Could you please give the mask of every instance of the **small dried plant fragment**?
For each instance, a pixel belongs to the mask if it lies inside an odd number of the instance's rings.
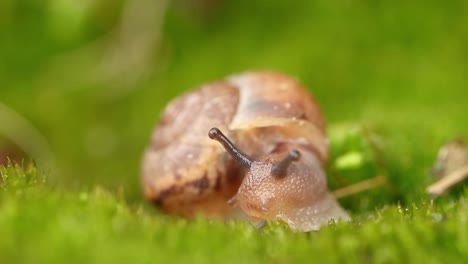
[[[427,187],[426,192],[434,198],[446,193],[452,187],[468,179],[468,146],[462,139],[456,139],[442,146],[439,150],[435,164],[431,172],[432,176],[436,177],[438,181]]]

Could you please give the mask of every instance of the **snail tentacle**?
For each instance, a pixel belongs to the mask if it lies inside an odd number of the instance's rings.
[[[289,166],[293,161],[295,161],[299,160],[300,156],[300,152],[294,149],[292,149],[284,159],[277,164],[272,167],[271,174],[274,176],[279,177],[283,177],[288,173],[286,173]]]
[[[234,146],[234,144],[217,128],[211,128],[208,134],[210,138],[217,141],[221,143],[228,153],[237,160],[240,164],[246,168],[250,168],[251,167],[254,160]]]

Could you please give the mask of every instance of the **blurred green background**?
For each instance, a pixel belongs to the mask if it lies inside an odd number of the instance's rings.
[[[60,0],[1,0],[0,6],[0,159],[10,156],[19,160],[26,156],[37,160],[40,170],[47,171],[51,182],[68,187],[102,185],[115,189],[124,189],[127,198],[134,201],[140,200],[139,169],[142,154],[161,111],[170,99],[204,82],[219,79],[236,72],[254,69],[270,69],[280,71],[296,77],[307,86],[319,101],[331,131],[339,134],[344,124],[364,124],[377,133],[384,143],[382,153],[390,181],[394,186],[393,198],[405,201],[420,195],[429,181],[427,174],[439,146],[454,137],[468,135],[466,106],[468,94],[468,1],[406,1],[332,0],[310,1],[184,0],[174,1],[156,0],[92,0],[82,1]]]

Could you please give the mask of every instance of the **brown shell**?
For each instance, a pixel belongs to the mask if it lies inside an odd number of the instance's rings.
[[[151,143],[144,156],[142,174],[143,188],[145,196],[165,210],[172,213],[181,213],[187,216],[191,216],[198,211],[202,211],[210,216],[223,215],[229,207],[224,202],[237,191],[241,179],[238,178],[237,165],[226,156],[223,148],[208,138],[207,132],[211,126],[218,126],[226,130],[236,111],[238,99],[238,90],[234,87],[225,82],[215,82],[203,86],[197,90],[188,93],[172,101],[165,110],[156,129],[153,134]]]
[[[249,72],[232,76],[223,81],[207,84],[172,101],[165,110],[153,135],[151,144],[146,153],[143,161],[142,178],[144,192],[147,198],[153,201],[164,210],[171,213],[179,213],[189,216],[199,212],[211,216],[230,216],[233,212],[226,202],[230,198],[236,194],[246,173],[226,152],[219,143],[209,139],[207,135],[210,128],[217,127],[226,132],[237,147],[255,159],[264,159],[269,155],[279,160],[278,151],[285,146],[295,146],[305,153],[305,165],[312,162],[315,167],[311,169],[320,171],[312,175],[313,179],[307,180],[303,184],[313,184],[313,195],[306,202],[319,204],[326,201],[328,210],[341,210],[334,215],[345,215],[334,199],[328,192],[322,166],[327,161],[328,153],[328,142],[325,135],[325,125],[319,108],[316,102],[298,82],[291,78],[275,72]],[[290,206],[294,207],[299,201],[292,201]]]

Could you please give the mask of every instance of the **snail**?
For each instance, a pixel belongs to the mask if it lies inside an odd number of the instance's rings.
[[[317,230],[331,220],[349,221],[350,217],[340,206],[328,189],[324,167],[328,158],[328,143],[325,131],[325,123],[318,105],[301,84],[292,78],[276,72],[260,71],[242,73],[228,77],[224,80],[208,83],[173,100],[164,111],[157,126],[152,135],[150,144],[143,157],[141,178],[144,195],[164,212],[191,217],[199,213],[211,218],[234,218],[245,217],[255,224],[278,220],[287,223],[292,230],[301,231]]]

